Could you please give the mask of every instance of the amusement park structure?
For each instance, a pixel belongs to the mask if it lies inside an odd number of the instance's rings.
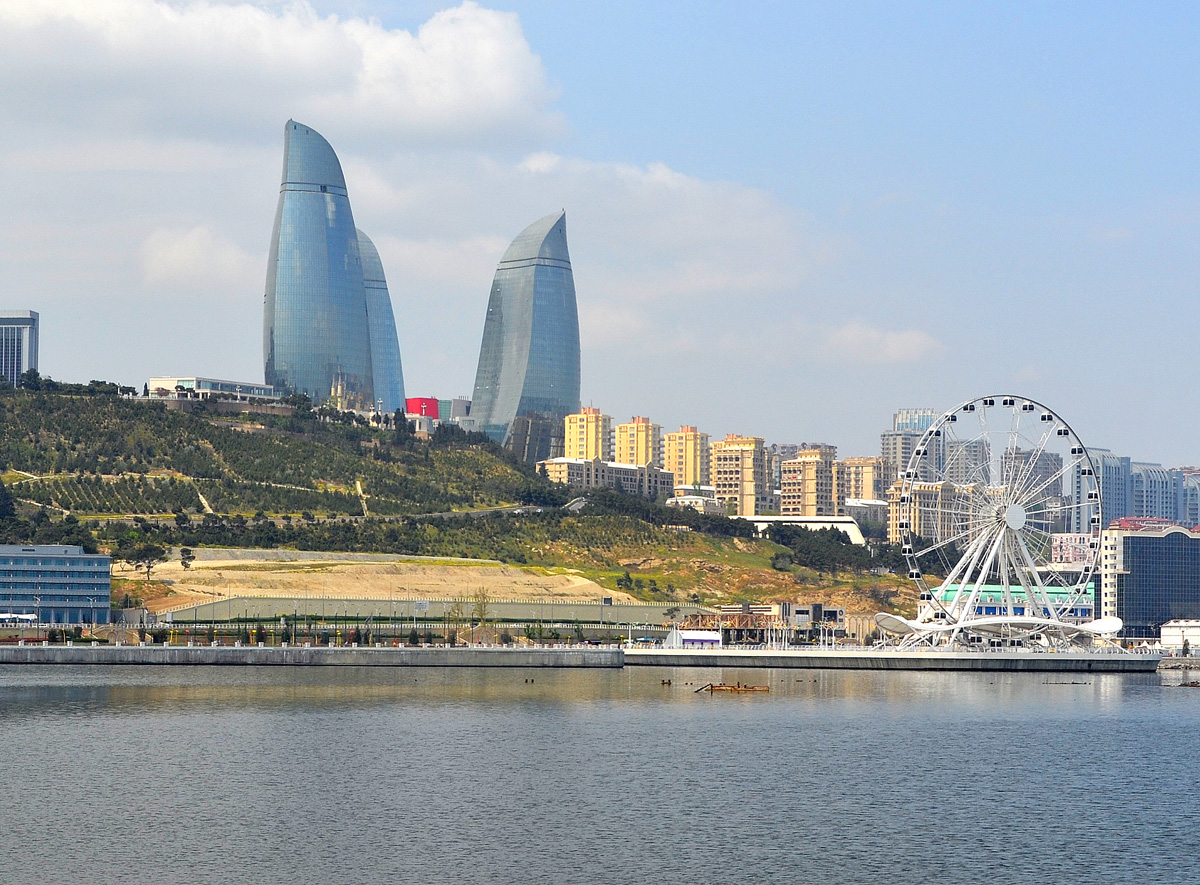
[[[885,643],[903,648],[1031,648],[1073,650],[1111,643],[1122,626],[1120,618],[1095,618],[1094,579],[1098,563],[1102,508],[1100,486],[1090,454],[1066,421],[1041,403],[1013,394],[972,399],[936,418],[923,433],[891,494],[893,530],[900,536],[909,576],[919,587],[920,608],[913,620],[882,612],[874,619],[886,636]],[[1081,528],[1079,548],[1067,563],[1052,557],[1052,536],[1071,523]]]

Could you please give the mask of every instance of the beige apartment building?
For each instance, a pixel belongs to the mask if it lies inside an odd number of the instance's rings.
[[[906,532],[911,531],[924,540],[931,541],[952,537],[956,533],[953,522],[956,514],[963,512],[966,508],[966,502],[973,492],[973,487],[962,487],[950,482],[914,482],[908,487],[907,496],[909,500],[905,501],[904,484],[898,480],[888,490],[888,543],[902,543]]]
[[[563,457],[574,459],[613,461],[612,420],[610,416],[602,414],[600,410],[592,407],[583,407],[579,413],[567,415],[564,421],[564,438]]]
[[[880,457],[852,457],[844,459],[840,462],[839,491],[843,499],[861,499],[884,500],[889,482],[885,480],[884,460]]]
[[[628,423],[616,425],[615,432],[614,460],[618,463],[662,467],[664,446],[661,425],[651,423],[647,417],[636,416]]]
[[[839,489],[839,466],[834,445],[813,444],[781,464],[780,513],[784,515],[815,516],[836,516],[841,515],[845,495]]]
[[[724,503],[730,515],[749,516],[777,512],[778,501],[774,494],[772,479],[769,471],[763,439],[758,437],[745,437],[729,434],[724,439],[711,443],[711,478],[716,498]]]
[[[669,497],[673,494],[674,478],[671,473],[650,465],[636,465],[603,461],[599,459],[590,460],[567,458],[555,458],[539,462],[537,466],[550,481],[582,489],[600,487],[620,489],[629,494],[639,495],[653,500],[661,496]]]
[[[710,450],[709,435],[698,431],[695,426],[681,426],[679,431],[666,434],[664,440],[664,454],[663,467],[675,474],[677,487],[710,486]]]

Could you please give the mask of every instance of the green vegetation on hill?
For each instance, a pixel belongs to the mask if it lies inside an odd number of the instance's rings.
[[[894,550],[853,547],[840,532],[779,528],[770,540],[757,538],[749,522],[666,507],[612,490],[587,490],[587,505],[576,512],[562,508],[576,493],[547,481],[484,438],[446,426],[427,441],[414,439],[408,428],[373,428],[351,415],[299,405],[295,415],[216,417],[169,410],[159,404],[115,396],[99,381],[92,393],[0,390],[0,474],[9,487],[0,494],[0,542],[73,543],[95,550],[98,540],[118,557],[141,549],[219,546],[374,552],[489,559],[581,574],[609,587],[652,600],[788,599],[815,595],[892,603],[904,582],[881,572],[899,562]],[[518,513],[462,512],[513,504],[530,505]],[[365,490],[370,518],[363,518],[358,485]],[[134,517],[82,522],[77,515]]]
[[[321,513],[360,515],[363,511],[356,484],[361,483],[371,514],[392,515],[489,507],[529,500],[544,483],[527,468],[503,457],[492,443],[470,434],[443,432],[428,444],[415,441],[410,435],[331,420],[305,408],[292,417],[240,416],[236,422],[169,410],[160,404],[111,396],[68,396],[9,390],[0,392],[0,470],[21,471],[41,477],[14,482],[15,497],[73,512],[104,514],[202,511],[201,494],[216,512]]]

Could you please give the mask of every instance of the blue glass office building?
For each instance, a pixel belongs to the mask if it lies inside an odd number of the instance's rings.
[[[577,305],[565,229],[565,211],[536,221],[517,236],[499,263],[491,289],[473,395],[472,414],[487,433],[509,445],[516,419],[556,428],[559,439],[564,416],[578,411],[580,399],[580,350]],[[553,455],[553,442],[548,436],[543,444],[526,448],[531,461]]]
[[[285,145],[282,181],[271,243],[264,305],[264,354],[266,383],[279,389],[307,394],[316,404],[331,401],[343,408],[371,409],[375,398],[365,286],[358,239],[340,162],[328,142],[311,128],[289,120],[285,127]]]
[[[1103,533],[1102,545],[1105,591],[1112,594],[1103,614],[1116,614],[1124,623],[1122,635],[1129,638],[1154,639],[1159,637],[1161,625],[1170,620],[1200,618],[1200,534],[1176,525],[1161,530],[1123,531],[1110,528]]]
[[[357,234],[363,271],[369,330],[374,392],[377,404],[382,403],[382,412],[394,412],[405,407],[405,397],[399,341],[389,292],[381,259],[375,246],[366,234],[358,229]]]
[[[0,545],[0,621],[15,622],[13,616],[32,615],[37,622],[59,624],[101,624],[109,622],[110,604],[110,558],[104,555],[87,554],[78,546],[42,545],[26,546]]]

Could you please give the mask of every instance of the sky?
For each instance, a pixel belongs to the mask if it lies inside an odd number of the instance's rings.
[[[1200,415],[1193,390],[1200,221],[1199,7],[1187,4],[866,3],[441,3],[356,0],[238,3],[149,0],[13,0],[0,4],[0,280],[0,306],[41,312],[41,372],[66,381],[113,380],[138,386],[154,374],[262,380],[262,292],[288,118],[321,131],[341,157],[356,223],[380,248],[397,318],[409,396],[470,396],[492,275],[509,241],[532,221],[564,207],[581,321],[583,400],[622,421],[644,414],[668,430],[690,423],[713,435],[752,434],[776,443],[828,442],[844,456],[873,454],[898,407],[950,408],[973,397],[1010,392],[1040,400],[1069,421],[1086,444],[1173,466],[1200,463]]]

